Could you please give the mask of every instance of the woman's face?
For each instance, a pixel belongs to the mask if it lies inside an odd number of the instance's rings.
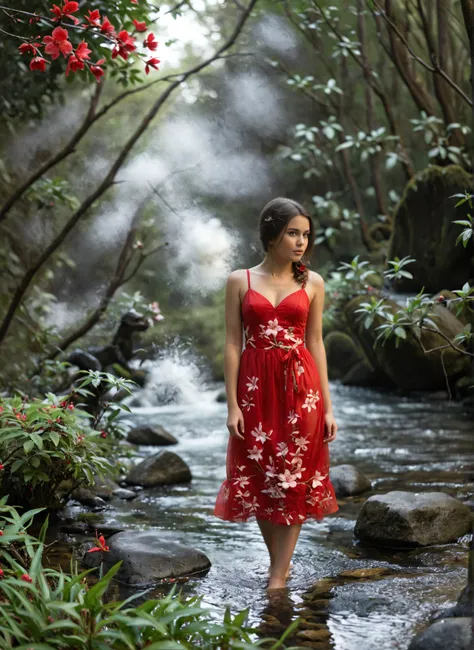
[[[308,218],[298,214],[289,221],[282,235],[281,233],[272,247],[272,254],[276,255],[286,261],[296,262],[300,260],[308,246],[310,231],[310,224]]]

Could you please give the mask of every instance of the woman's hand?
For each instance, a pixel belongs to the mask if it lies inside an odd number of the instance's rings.
[[[227,427],[231,436],[244,440],[243,434],[244,432],[244,420],[243,415],[241,409],[237,406],[230,408],[228,412]]]
[[[331,442],[336,439],[336,435],[338,428],[337,424],[332,413],[325,413],[325,433],[323,441],[325,443]]]

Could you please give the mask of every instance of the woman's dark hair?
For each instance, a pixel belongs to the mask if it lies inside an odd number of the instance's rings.
[[[259,222],[259,234],[261,243],[265,252],[268,251],[270,242],[277,239],[281,232],[280,241],[284,234],[286,226],[293,217],[301,215],[308,219],[310,232],[308,238],[308,245],[304,255],[300,262],[292,262],[294,276],[297,282],[302,283],[308,278],[308,270],[304,267],[310,263],[311,254],[314,246],[315,234],[314,224],[311,217],[306,209],[301,206],[298,202],[288,198],[278,197],[269,202],[263,209],[260,215]]]

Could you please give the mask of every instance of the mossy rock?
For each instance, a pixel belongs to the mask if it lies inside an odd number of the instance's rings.
[[[342,379],[352,367],[356,365],[365,358],[362,350],[350,335],[340,331],[333,331],[324,338],[324,344],[326,352],[329,379],[332,380]]]
[[[445,371],[451,385],[460,377],[468,373],[470,362],[469,357],[458,352],[451,348],[425,353],[412,333],[407,330],[407,339],[399,341],[398,348],[394,338],[389,339],[383,345],[380,341],[373,347],[378,334],[376,328],[384,322],[377,315],[371,327],[367,329],[359,321],[355,312],[363,302],[369,302],[369,296],[357,296],[345,305],[344,311],[353,334],[358,340],[374,368],[385,374],[388,379],[401,389],[406,391],[446,389]],[[439,305],[432,317],[440,331],[452,340],[464,327],[446,308]],[[423,331],[421,340],[425,350],[431,350],[445,345],[445,339],[436,333]],[[394,314],[399,307],[395,302],[387,299],[385,303]]]
[[[461,245],[456,246],[456,240],[463,228],[453,223],[454,220],[466,219],[470,207],[467,202],[455,209],[455,199],[448,198],[454,194],[474,191],[473,176],[457,165],[450,165],[445,167],[432,166],[415,175],[408,183],[396,211],[393,222],[393,230],[389,245],[388,259],[401,258],[407,255],[417,260],[408,267],[414,279],[404,278],[394,284],[397,291],[419,291],[423,286],[426,292],[434,293],[444,286],[459,288],[474,275],[474,244],[471,240],[466,248]]]

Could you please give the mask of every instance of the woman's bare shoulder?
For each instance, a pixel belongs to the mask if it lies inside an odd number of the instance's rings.
[[[324,287],[324,280],[322,276],[318,273],[314,271],[310,270],[308,270],[308,284],[312,287],[317,291],[321,291]]]

